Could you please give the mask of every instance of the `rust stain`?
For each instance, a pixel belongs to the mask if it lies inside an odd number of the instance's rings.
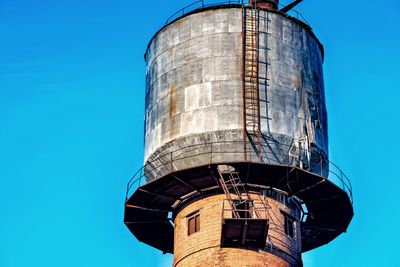
[[[168,107],[169,133],[169,137],[170,139],[174,139],[179,134],[180,124],[179,116],[177,115],[176,115],[178,111],[178,99],[175,85],[170,85],[168,89],[168,93],[169,103]]]
[[[176,91],[176,86],[174,85],[170,85],[168,89],[169,104],[168,108],[169,112],[169,117],[174,116],[172,115],[176,114],[177,108]]]
[[[302,86],[303,82],[303,78],[300,72],[298,74],[293,77],[294,81],[295,88],[298,92]]]
[[[274,10],[278,8],[278,6],[279,0],[262,0],[260,1],[250,0],[249,4],[252,5],[258,4],[259,8],[264,9],[270,10]]]

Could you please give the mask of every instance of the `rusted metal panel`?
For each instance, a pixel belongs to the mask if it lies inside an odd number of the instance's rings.
[[[251,5],[258,4],[259,8],[264,9],[277,9],[277,8],[279,4],[279,0],[250,0],[249,3]]]

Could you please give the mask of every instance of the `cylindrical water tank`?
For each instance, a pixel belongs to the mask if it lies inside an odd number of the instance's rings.
[[[145,142],[145,158],[148,181],[169,172],[217,162],[259,161],[271,164],[299,166],[312,172],[325,175],[327,171],[321,172],[321,158],[326,162],[328,155],[327,116],[325,104],[324,87],[322,68],[324,49],[309,27],[298,20],[273,10],[260,10],[259,21],[259,78],[268,82],[259,84],[259,112],[262,136],[263,156],[246,158],[244,154],[244,136],[243,107],[244,103],[242,79],[243,71],[242,8],[238,5],[223,5],[198,10],[181,17],[162,28],[151,40],[145,54],[146,65]]]

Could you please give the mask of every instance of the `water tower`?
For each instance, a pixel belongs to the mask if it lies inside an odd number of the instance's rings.
[[[128,184],[124,223],[138,240],[164,252],[174,254],[174,266],[302,266],[301,254],[330,242],[346,230],[353,216],[351,186],[349,180],[328,158],[328,136],[322,64],[324,55],[323,47],[301,15],[291,9],[301,1],[296,1],[280,9],[278,0],[248,2],[232,1],[222,4],[208,4],[203,1],[198,1],[176,13],[152,38],[145,53],[146,69],[145,126],[145,164]]]

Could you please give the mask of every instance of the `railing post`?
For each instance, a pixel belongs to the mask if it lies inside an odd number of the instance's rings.
[[[173,169],[172,156],[172,150],[170,153],[170,170],[172,173]]]
[[[141,180],[144,175],[144,168],[146,167],[143,167],[139,173],[139,186],[138,186],[139,188],[141,184]]]
[[[320,175],[323,176],[323,159],[321,154],[320,156],[320,169],[321,167],[320,171]]]
[[[213,161],[213,149],[212,151],[213,146],[212,148],[213,144],[211,141],[210,145],[211,143],[210,151],[210,155],[211,153],[210,158],[210,165]]]
[[[343,173],[340,169],[340,178],[342,182],[342,186],[344,191],[346,192],[345,186],[346,187],[343,177]]]

